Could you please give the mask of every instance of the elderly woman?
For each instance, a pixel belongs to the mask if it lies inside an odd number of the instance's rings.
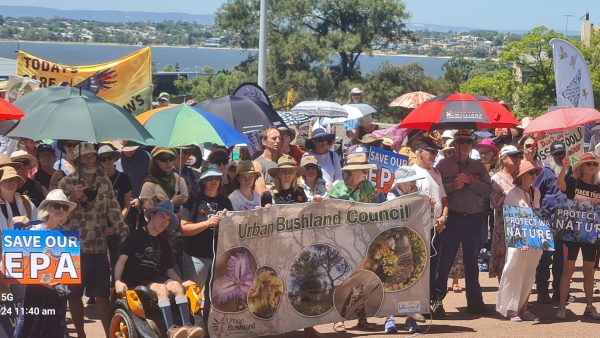
[[[66,140],[57,140],[57,147],[60,152],[60,156],[59,160],[55,162],[53,168],[56,170],[51,177],[50,181],[49,190],[56,189],[60,180],[64,177],[74,172],[74,161],[75,157],[74,150],[79,143],[78,141]]]
[[[514,322],[529,321],[536,321],[540,319],[528,311],[528,301],[532,286],[535,280],[536,268],[542,254],[542,250],[533,250],[526,246],[520,248],[509,247],[506,251],[506,260],[501,277],[496,308],[499,313]],[[504,206],[515,206],[523,208],[540,208],[540,191],[532,186],[541,170],[528,161],[522,161],[519,166],[519,171],[513,181],[515,186],[508,192],[504,200]]]
[[[261,174],[254,166],[252,161],[243,160],[238,163],[236,170],[236,174],[234,181],[236,188],[228,197],[232,205],[233,211],[250,210],[261,207],[262,206],[261,197],[255,190],[255,183],[257,179]]]
[[[18,193],[17,190],[26,182],[23,178],[17,174],[16,170],[11,166],[5,166],[0,169],[2,174],[0,181],[0,197],[3,202],[0,206],[0,230],[9,229],[20,229],[29,226],[29,222],[36,214],[36,209],[34,204],[25,196]],[[13,161],[12,166],[18,167],[21,165]]]
[[[514,180],[519,172],[519,168],[523,155],[515,146],[507,145],[502,148],[500,152],[500,157],[497,166],[497,171],[491,178],[492,182],[491,205],[494,210],[494,226],[492,232],[492,246],[491,244],[492,255],[490,259],[489,274],[490,278],[497,277],[499,281],[504,267],[506,251],[504,228],[503,211],[504,199],[506,195],[514,186]]]
[[[51,314],[42,316],[31,314],[26,312],[20,312],[13,337],[65,337],[67,332],[66,327],[66,315],[68,287],[55,283],[47,284],[42,281],[42,285],[26,285],[25,295],[22,306],[25,308],[32,308],[51,309],[55,310]],[[43,223],[32,226],[31,230],[61,230],[63,224],[66,220],[71,212],[76,208],[76,203],[69,201],[63,191],[58,188],[48,193],[47,199],[41,202],[38,211],[38,215]]]
[[[324,128],[318,128],[313,130],[311,138],[307,142],[307,149],[311,149],[306,154],[314,156],[322,170],[323,178],[328,184],[332,184],[342,178],[342,173],[340,161],[338,155],[334,152],[330,150],[331,147],[335,138],[335,134],[328,133]]]
[[[269,174],[274,179],[274,186],[263,195],[263,200],[270,204],[282,204],[305,203],[309,201],[302,187],[298,186],[298,177],[304,174],[305,170],[304,167],[297,166],[295,159],[289,155],[282,155],[278,160],[277,167],[268,169]]]
[[[326,197],[331,187],[322,177],[323,173],[315,157],[310,155],[304,155],[301,160],[301,165],[304,169],[304,174],[299,178],[298,182],[299,186],[303,187],[305,193],[309,201],[319,201]]]
[[[556,317],[561,320],[566,319],[566,304],[570,287],[571,278],[575,270],[575,263],[580,250],[582,251],[583,261],[584,288],[587,305],[583,314],[585,316],[591,317],[595,319],[599,319],[600,315],[592,304],[593,300],[594,266],[598,248],[595,244],[565,241],[563,241],[564,255],[564,265],[560,283],[560,302]],[[563,165],[557,179],[557,187],[566,194],[567,198],[571,200],[582,201],[588,201],[593,205],[600,203],[600,188],[599,171],[600,159],[596,158],[592,153],[583,153],[572,169],[572,174],[567,175],[567,168],[571,166],[568,155],[563,160]]]
[[[486,168],[491,176],[495,172],[495,168],[498,158],[499,153],[498,149],[495,144],[491,139],[485,138],[477,145],[477,149],[479,153],[480,159],[485,165]]]
[[[187,201],[188,197],[187,187],[184,179],[180,177],[174,171],[174,164],[176,157],[175,153],[172,149],[156,147],[151,154],[152,158],[150,166],[149,175],[144,181],[140,194],[140,198],[149,196],[156,197],[159,201],[170,199],[176,209]]]

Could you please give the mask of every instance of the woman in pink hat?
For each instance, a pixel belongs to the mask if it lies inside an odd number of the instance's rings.
[[[494,142],[491,139],[487,138],[481,141],[477,146],[478,151],[480,156],[480,159],[484,164],[491,176],[495,173],[495,168],[498,157],[499,151]]]

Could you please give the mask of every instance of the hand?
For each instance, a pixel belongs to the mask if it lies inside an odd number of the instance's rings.
[[[13,219],[12,220],[13,224],[17,223],[21,223],[25,226],[29,226],[28,225],[30,221],[27,216],[15,216],[11,218]]]
[[[430,208],[431,206],[432,211],[432,213],[435,208],[436,201],[434,197],[433,196],[429,196]]]
[[[119,280],[118,279],[115,283],[115,291],[120,294],[123,294],[128,289],[127,285]]]
[[[458,180],[462,181],[466,184],[468,184],[472,183],[473,179],[473,177],[472,176],[462,172],[457,175],[456,180]]]
[[[84,192],[84,186],[80,184],[77,184],[73,189],[72,193],[71,193],[70,197],[73,201],[77,201],[78,200],[83,196]]]
[[[445,224],[447,219],[447,216],[441,216],[435,220],[434,228],[437,233],[441,233],[445,228]]]
[[[180,205],[184,203],[185,198],[184,196],[180,194],[175,194],[171,199],[172,203],[175,205]]]
[[[313,197],[313,201],[315,202],[319,202],[323,201],[323,197],[319,195],[314,195]]]
[[[105,235],[107,236],[114,235],[116,231],[115,227],[113,226],[109,227],[108,226],[105,230]]]
[[[213,215],[209,217],[207,221],[208,227],[209,228],[217,227],[222,218],[218,215]]]
[[[55,287],[59,285],[59,283],[58,282],[48,283],[47,283],[43,281],[42,280],[40,284],[50,289],[54,289]]]
[[[136,199],[132,199],[130,203],[131,207],[136,208],[138,208],[140,204],[139,198],[134,198]]]
[[[562,164],[564,168],[568,168],[568,167],[570,164],[570,160],[569,156],[565,156],[562,160]]]
[[[455,180],[452,185],[452,189],[455,190],[459,190],[464,188],[465,182],[461,180]]]
[[[529,251],[529,247],[527,246],[522,246],[521,249],[521,251]]]

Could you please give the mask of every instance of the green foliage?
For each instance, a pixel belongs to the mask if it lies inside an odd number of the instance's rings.
[[[460,84],[468,80],[470,72],[475,68],[475,62],[471,60],[466,59],[463,57],[454,57],[445,62],[442,66],[442,70],[444,70],[444,77],[452,86],[452,90],[459,90]]]

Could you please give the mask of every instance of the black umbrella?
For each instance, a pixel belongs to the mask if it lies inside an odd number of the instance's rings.
[[[248,133],[261,130],[268,126],[281,127],[286,126],[282,118],[270,107],[266,104],[260,101],[250,99],[245,97],[224,96],[218,98],[205,100],[199,103],[197,107],[224,120],[233,126],[239,131],[243,133]]]

